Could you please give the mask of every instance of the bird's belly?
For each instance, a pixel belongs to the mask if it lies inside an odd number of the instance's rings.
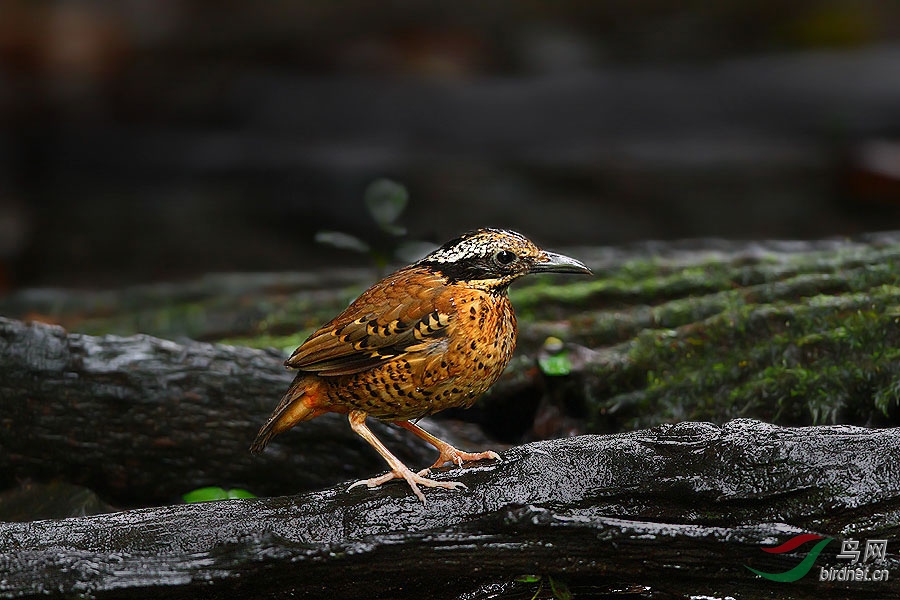
[[[501,305],[478,299],[459,302],[462,316],[452,334],[425,350],[396,357],[373,369],[351,375],[328,378],[329,398],[335,407],[362,410],[377,418],[394,421],[415,419],[450,408],[469,407],[499,378],[512,356],[516,340],[515,318],[507,298]]]

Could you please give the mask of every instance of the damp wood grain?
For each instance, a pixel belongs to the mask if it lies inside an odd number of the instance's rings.
[[[807,531],[835,539],[896,539],[900,531],[900,435],[895,431],[836,426],[783,428],[751,420],[737,420],[721,426],[690,422],[624,434],[581,436],[512,447],[502,461],[437,475],[465,481],[465,491],[427,490],[425,507],[402,484],[347,492],[344,485],[302,495],[149,508],[79,518],[0,524],[0,597],[13,598],[58,594],[97,598],[142,598],[309,597],[482,598],[534,594],[540,580],[566,586],[579,597],[674,598],[698,595],[764,597],[783,592],[784,585],[759,578],[746,567],[777,574],[795,567],[809,551],[807,547],[781,555],[762,551]],[[846,598],[869,598],[889,593],[894,582],[820,584],[815,572],[791,584],[791,597],[810,598],[833,594]],[[816,564],[842,566],[839,541],[831,541]],[[895,549],[883,560],[869,565],[896,573],[900,566]]]

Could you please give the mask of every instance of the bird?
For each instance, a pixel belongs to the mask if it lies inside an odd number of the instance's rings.
[[[468,408],[499,378],[513,355],[517,338],[516,318],[507,292],[510,283],[530,273],[591,273],[590,269],[574,258],[544,250],[518,232],[495,228],[480,228],[450,240],[420,260],[385,277],[366,290],[342,312],[310,335],[283,364],[297,371],[295,378],[271,415],[259,431],[249,450],[260,453],[273,437],[300,423],[328,413],[346,414],[351,428],[380,454],[390,469],[385,475],[355,482],[348,490],[358,486],[377,487],[395,479],[404,479],[423,505],[427,500],[419,487],[454,489],[467,487],[461,482],[430,479],[430,470],[451,463],[461,467],[466,462],[501,458],[494,451],[464,452],[420,428],[414,421],[449,408]],[[437,448],[439,455],[433,466],[414,473],[389,450],[365,424],[368,417],[396,424]]]

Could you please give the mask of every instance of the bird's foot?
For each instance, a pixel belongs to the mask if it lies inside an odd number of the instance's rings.
[[[488,459],[501,460],[499,455],[492,451],[487,451],[476,453],[465,452],[458,449],[424,430],[414,423],[407,421],[398,421],[396,424],[410,431],[435,447],[440,453],[438,458],[432,466],[419,472],[418,475],[423,476],[428,474],[432,468],[438,468],[449,462],[461,467],[464,462],[483,460]]]
[[[421,473],[417,474],[404,467],[403,469],[393,470],[381,476],[365,480],[358,481],[349,486],[348,491],[358,486],[376,487],[394,479],[404,479],[410,486],[414,494],[426,505],[426,500],[424,495],[421,491],[418,486],[452,489],[467,488],[463,483],[455,481],[437,481],[426,477]]]
[[[461,467],[464,462],[468,462],[491,459],[494,460],[501,460],[501,458],[496,452],[488,451],[472,453],[461,451],[450,445],[446,444],[447,445],[440,448],[440,455],[432,466],[417,473],[421,476],[429,474],[431,469],[440,467],[449,462]]]

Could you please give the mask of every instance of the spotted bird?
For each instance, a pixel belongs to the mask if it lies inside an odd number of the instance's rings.
[[[419,261],[384,278],[362,293],[347,309],[313,333],[284,364],[299,372],[251,446],[252,453],[262,451],[272,437],[299,423],[329,412],[347,414],[351,428],[377,450],[391,468],[387,474],[354,483],[350,488],[362,485],[375,487],[394,479],[404,479],[423,503],[426,499],[419,486],[453,489],[465,487],[461,482],[428,479],[430,468],[414,473],[383,445],[366,425],[367,416],[394,423],[435,446],[440,453],[432,469],[449,462],[461,466],[463,462],[500,458],[495,452],[465,453],[422,429],[412,421],[448,408],[468,407],[499,378],[513,354],[517,336],[516,318],[506,290],[511,283],[523,275],[545,272],[590,274],[590,270],[578,260],[540,249],[523,235],[510,230],[482,228],[453,239]]]

